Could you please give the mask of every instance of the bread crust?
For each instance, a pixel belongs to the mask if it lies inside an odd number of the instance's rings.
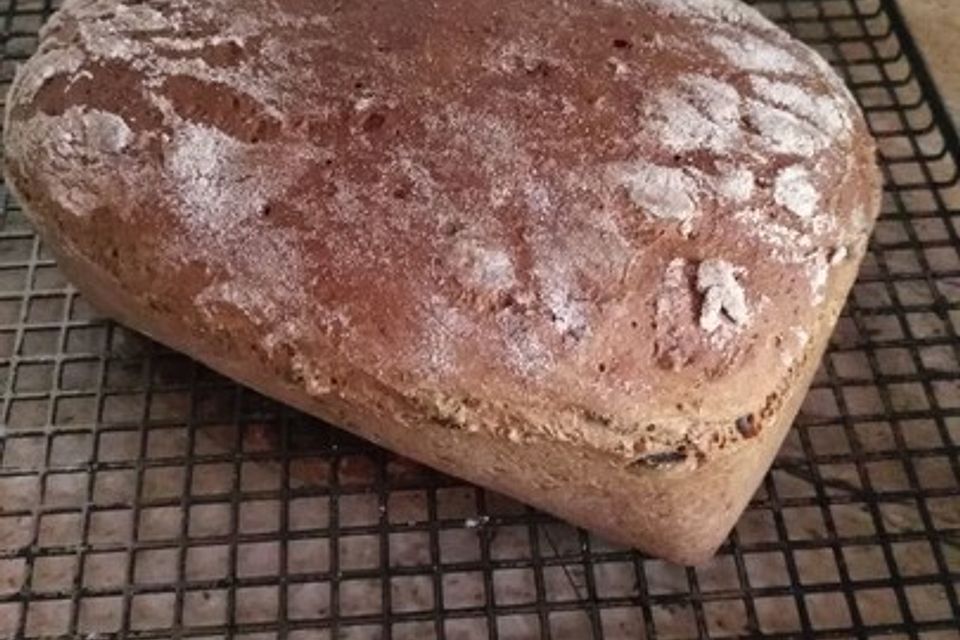
[[[768,467],[797,410],[853,280],[880,203],[873,142],[850,94],[819,57],[744,6],[724,0],[612,0],[598,4],[528,1],[333,3],[277,0],[270,12],[252,0],[124,4],[116,0],[68,0],[43,32],[38,53],[22,67],[8,97],[4,134],[7,179],[76,286],[113,316],[251,386],[420,461],[516,496],[618,540],[682,563],[702,560],[720,544]]]

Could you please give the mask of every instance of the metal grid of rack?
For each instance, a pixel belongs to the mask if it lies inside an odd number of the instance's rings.
[[[683,569],[622,549],[506,498],[426,469],[247,391],[190,360],[98,316],[65,280],[9,195],[4,195],[0,241],[0,637],[418,638],[712,638],[763,634],[772,637],[892,637],[956,638],[960,603],[960,145],[892,0],[757,0],[762,11],[825,54],[851,84],[879,141],[886,179],[883,214],[861,274],[803,410],[772,471],[719,555],[703,568]],[[33,51],[38,27],[54,8],[49,0],[0,0],[0,84],[8,85],[16,62]]]

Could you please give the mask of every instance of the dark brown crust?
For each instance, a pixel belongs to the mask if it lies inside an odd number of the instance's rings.
[[[264,391],[430,464],[501,489],[617,538],[681,561],[697,560],[719,543],[767,466],[790,421],[856,272],[879,201],[872,142],[853,102],[821,60],[745,8],[724,0],[622,0],[597,3],[479,2],[310,3],[279,0],[269,13],[255,0],[139,3],[68,1],[10,91],[5,128],[5,167],[11,184],[80,287],[125,321]]]

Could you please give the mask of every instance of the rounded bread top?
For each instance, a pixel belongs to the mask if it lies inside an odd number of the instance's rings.
[[[834,268],[861,251],[878,204],[873,142],[847,89],[818,55],[736,0],[407,0],[395,2],[272,0],[68,0],[43,30],[38,52],[20,71],[7,103],[5,135],[7,172],[40,221],[189,331],[255,339],[261,356],[295,370],[315,393],[330,392],[327,370],[338,362],[405,396],[433,395],[501,407],[526,407],[562,437],[585,437],[601,447],[619,448],[640,428],[653,423],[670,438],[692,415],[719,422],[755,410],[802,356],[817,322]],[[557,417],[571,412],[596,419],[589,438]]]

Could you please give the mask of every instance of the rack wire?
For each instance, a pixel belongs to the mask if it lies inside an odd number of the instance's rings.
[[[682,569],[619,547],[504,497],[411,463],[246,390],[191,361],[97,315],[65,280],[9,195],[3,195],[0,243],[0,637],[389,639],[560,638],[879,637],[956,638],[960,608],[960,187],[958,139],[893,0],[757,0],[762,11],[825,54],[853,88],[879,141],[886,182],[883,213],[860,276],[796,426],[745,515],[715,560],[697,569]],[[39,26],[54,8],[50,0],[2,0],[0,83],[9,84],[15,64],[31,53]]]

